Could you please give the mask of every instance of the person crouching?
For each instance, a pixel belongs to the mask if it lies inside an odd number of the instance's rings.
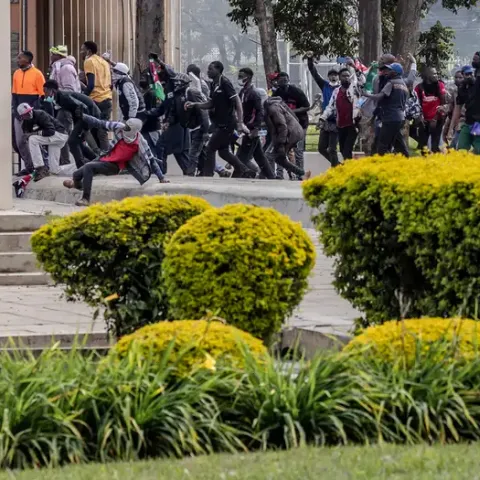
[[[73,188],[84,191],[82,198],[76,202],[76,206],[88,206],[90,202],[93,179],[96,175],[112,176],[127,168],[136,179],[142,184],[149,180],[151,168],[162,183],[168,183],[160,169],[146,141],[141,134],[142,121],[138,119],[130,119],[124,124],[116,122],[102,121],[86,115],[82,118],[92,128],[102,128],[116,132],[116,141],[109,153],[101,157],[96,161],[89,162],[73,173],[73,178],[64,181],[64,186],[69,189]]]

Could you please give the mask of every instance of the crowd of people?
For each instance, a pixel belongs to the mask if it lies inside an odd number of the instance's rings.
[[[89,205],[94,175],[115,175],[129,171],[142,185],[154,173],[160,182],[167,182],[167,157],[173,155],[184,175],[189,176],[283,179],[285,169],[292,180],[301,180],[311,176],[304,166],[304,153],[311,106],[306,94],[290,81],[288,74],[280,72],[268,76],[270,92],[254,87],[254,72],[248,67],[238,71],[238,91],[226,76],[221,62],[212,61],[204,77],[198,65],[189,65],[185,73],[178,73],[152,53],[148,67],[136,83],[127,64],[113,61],[109,54],[99,55],[98,46],[91,40],[81,46],[82,72],[66,46],[51,47],[51,64],[47,78],[34,66],[32,52],[24,51],[18,55],[18,70],[14,73],[12,89],[13,144],[23,163],[16,186],[17,194],[21,195],[30,180],[39,181],[47,176],[63,174],[75,164],[72,178],[64,182],[65,187],[81,190],[84,194],[77,204]],[[415,138],[421,150],[440,151],[442,142],[449,147],[480,151],[480,104],[479,89],[480,56],[476,53],[472,64],[456,71],[454,85],[448,89],[433,68],[425,69],[418,79],[415,59],[410,55],[407,62],[385,54],[367,69],[357,60],[346,58],[340,69],[331,69],[326,80],[317,72],[312,53],[306,55],[309,70],[322,93],[322,111],[318,126],[320,130],[318,150],[335,167],[347,159],[351,159],[360,135],[365,153],[383,155],[392,151],[409,157],[408,136]],[[111,121],[114,90],[118,96],[119,121]],[[227,168],[217,161],[217,155],[225,161]],[[409,74],[405,74],[405,64],[409,62]]]

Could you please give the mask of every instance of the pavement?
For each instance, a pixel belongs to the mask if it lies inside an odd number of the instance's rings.
[[[62,296],[62,287],[42,286],[29,287],[13,286],[11,287],[0,287],[0,337],[67,335],[106,332],[101,317],[93,322],[93,309],[81,302],[67,302]],[[360,315],[348,303],[337,295],[332,286],[333,262],[323,254],[316,232],[312,229],[306,229],[316,245],[317,261],[309,283],[309,290],[299,307],[285,324],[287,328],[300,329],[327,335],[347,336],[353,325],[353,319]],[[32,213],[63,215],[80,209],[71,205],[32,200],[15,201],[14,210]]]

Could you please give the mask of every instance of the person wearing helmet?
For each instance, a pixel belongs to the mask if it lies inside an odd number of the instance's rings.
[[[119,96],[119,104],[124,120],[135,118],[145,119],[145,111],[146,111],[144,99],[137,87],[129,75],[129,68],[125,63],[117,62],[112,69],[112,84],[117,91]]]
[[[103,121],[84,114],[83,121],[91,128],[101,128],[107,131],[113,131],[115,135],[111,150],[96,161],[89,162],[73,173],[72,179],[64,180],[64,186],[69,189],[83,190],[82,198],[76,202],[76,206],[88,206],[90,203],[93,179],[97,175],[113,176],[118,174],[123,170],[127,169],[137,180],[142,185],[149,179],[151,169],[156,175],[161,183],[168,183],[158,165],[141,131],[143,125],[142,120],[134,118],[128,120],[124,123],[107,121]]]
[[[49,164],[50,172],[54,174],[60,173],[61,169],[59,163],[61,150],[68,140],[68,136],[63,125],[50,115],[44,111],[35,109],[27,103],[22,103],[17,108],[17,113],[22,122],[23,140],[28,147],[35,172],[34,181],[39,181],[49,175],[49,170],[45,164],[41,150],[41,146],[48,147]]]

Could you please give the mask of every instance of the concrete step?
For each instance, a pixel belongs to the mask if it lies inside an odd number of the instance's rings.
[[[30,232],[0,232],[0,252],[30,252],[31,250],[30,240],[32,233]]]
[[[46,285],[51,284],[50,278],[46,273],[40,272],[18,273],[0,273],[0,286],[31,286]]]
[[[39,269],[37,265],[36,258],[34,254],[30,252],[16,252],[4,253],[0,252],[0,273],[25,273],[38,272]]]
[[[48,222],[48,218],[44,215],[23,213],[17,212],[19,213],[0,212],[0,232],[31,232],[36,230]]]

